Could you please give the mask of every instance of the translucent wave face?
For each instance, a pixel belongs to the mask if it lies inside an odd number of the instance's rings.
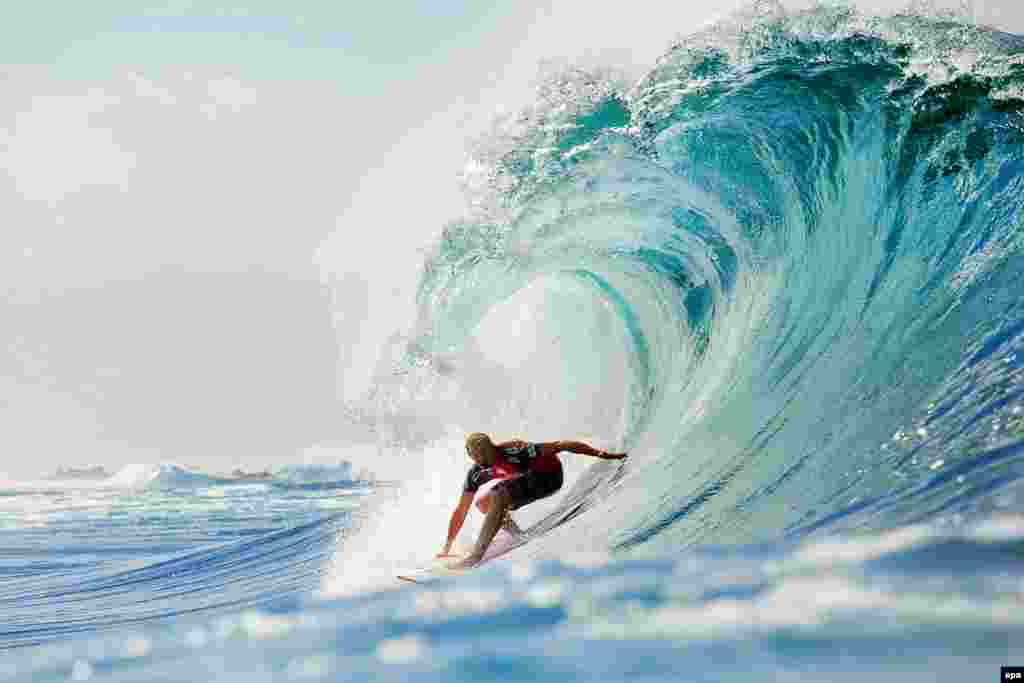
[[[475,401],[492,407],[495,418],[487,421],[503,433],[576,434],[610,440],[621,433],[625,398],[629,384],[628,341],[616,313],[590,285],[569,274],[539,278],[506,300],[493,307],[479,323],[472,338],[482,361],[476,377],[464,366],[459,376]]]
[[[479,147],[465,177],[473,207],[466,218],[448,226],[426,264],[419,294],[420,314],[407,363],[434,369],[476,407],[454,413],[497,429],[568,428],[617,440],[634,453],[627,485],[594,494],[616,517],[613,547],[649,542],[739,541],[797,532],[928,480],[937,471],[895,463],[882,445],[944,398],[954,371],[993,330],[1014,325],[1018,311],[985,304],[987,292],[1012,276],[1020,205],[1019,102],[1010,95],[1019,84],[1010,42],[937,20],[861,16],[851,10],[816,8],[803,13],[757,12],[683,40],[632,90],[603,75],[569,70],[551,77],[531,111],[501,123]],[[973,451],[930,458],[940,468],[972,460]],[[897,524],[905,512],[876,515],[874,523]],[[612,382],[621,401],[606,400],[601,382]],[[989,398],[981,395],[969,410],[982,410]]]

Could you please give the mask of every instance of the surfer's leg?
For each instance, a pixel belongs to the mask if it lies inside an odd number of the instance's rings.
[[[507,511],[501,523],[500,528],[512,535],[517,536],[522,535],[522,531],[513,519],[510,511]],[[476,505],[480,511],[486,515],[490,507],[490,492],[486,495],[481,497],[476,501]]]
[[[508,533],[514,536],[520,536],[524,533],[516,523],[512,517],[511,512],[506,512],[505,516],[500,527]]]
[[[563,481],[563,475],[562,470],[551,472],[531,472],[521,477],[504,482],[500,486],[508,492],[510,497],[510,510],[516,510],[535,501],[551,496],[561,488]]]
[[[563,475],[560,470],[555,472],[535,473],[529,473],[517,478],[508,480],[499,485],[509,494],[510,501],[509,510],[504,519],[501,528],[513,536],[520,536],[524,533],[511,517],[511,512],[531,503],[554,494],[561,488],[563,481]]]
[[[465,560],[465,566],[473,566],[482,560],[487,549],[497,532],[508,510],[511,501],[508,492],[500,486],[494,489],[490,495],[491,499],[477,543],[473,551]]]
[[[517,536],[522,535],[522,531],[513,519],[510,512],[506,512],[501,524],[500,528],[512,535]],[[479,510],[486,515],[490,507],[490,492],[487,494],[478,498],[476,504]]]

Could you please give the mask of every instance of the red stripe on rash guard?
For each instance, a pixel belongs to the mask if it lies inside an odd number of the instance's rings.
[[[537,444],[527,444],[526,447],[515,447],[503,449],[492,468],[496,476],[504,478],[531,471],[538,472],[553,472],[562,470],[561,463],[557,455],[537,455],[540,449]]]

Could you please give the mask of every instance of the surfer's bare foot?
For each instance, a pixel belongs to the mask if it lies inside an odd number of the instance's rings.
[[[500,527],[508,533],[514,536],[521,536],[523,532],[513,519],[510,514],[506,514]]]
[[[460,570],[472,568],[478,564],[482,558],[477,557],[473,555],[470,555],[459,561],[449,564],[448,563],[448,568],[454,570]]]

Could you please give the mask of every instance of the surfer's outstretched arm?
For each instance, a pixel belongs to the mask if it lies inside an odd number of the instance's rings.
[[[437,555],[439,559],[450,555],[451,547],[463,525],[466,517],[471,507],[475,492],[464,492],[461,497],[458,504],[453,512],[450,522],[447,539],[442,552]]]
[[[558,441],[541,444],[541,449],[544,454],[556,454],[560,452],[570,452],[604,459],[617,460],[621,460],[627,457],[627,453],[610,452],[594,448],[588,444],[580,441]]]

